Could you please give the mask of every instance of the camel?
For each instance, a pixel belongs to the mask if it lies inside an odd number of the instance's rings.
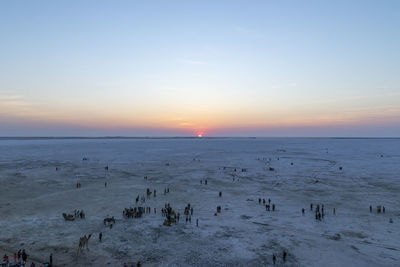
[[[88,246],[88,242],[91,237],[92,234],[87,235],[89,236],[84,235],[84,236],[80,238],[79,242],[78,253],[81,249],[82,251],[86,245],[87,250],[89,250]]]

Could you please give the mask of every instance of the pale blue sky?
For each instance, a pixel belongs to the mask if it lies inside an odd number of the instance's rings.
[[[400,1],[1,1],[0,6],[0,129],[0,135],[188,135],[202,132],[208,135],[297,136],[400,136]]]

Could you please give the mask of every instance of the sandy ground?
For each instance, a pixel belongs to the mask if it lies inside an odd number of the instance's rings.
[[[139,261],[145,266],[261,266],[272,265],[272,253],[278,254],[277,266],[397,266],[400,261],[400,139],[91,139],[67,140],[0,140],[0,252],[13,251],[23,248],[40,262],[46,262],[51,252],[56,266],[121,266],[125,263],[134,264]],[[157,214],[146,214],[140,219],[124,219],[121,214],[124,207],[135,206],[136,195],[145,195],[146,188],[157,189],[157,198],[152,196],[142,205],[157,209]],[[160,209],[168,202],[181,215],[188,202],[195,208],[191,223],[186,223],[183,216],[178,224],[168,227],[162,225],[163,219]],[[73,213],[74,209],[84,209],[87,218],[71,222],[63,220],[62,213]],[[310,211],[310,203],[324,204],[326,215],[322,221],[316,221],[314,213]],[[79,236],[93,234],[88,249],[77,255]],[[258,204],[258,198],[270,199],[276,206],[276,212],[267,212],[264,205]],[[103,226],[103,218],[115,215],[116,222],[112,229]],[[385,205],[385,214],[376,214],[376,205]],[[281,261],[283,249],[289,253],[285,262]],[[222,212],[214,217],[217,205],[222,206]],[[103,232],[103,242],[98,241],[98,232]],[[74,188],[77,181],[83,185],[80,189]],[[200,184],[202,179],[208,179],[208,185]],[[164,194],[165,187],[170,188],[170,193]],[[375,212],[368,212],[371,204]],[[306,211],[304,216],[300,211],[303,207]],[[218,197],[218,191],[222,191],[222,198]]]

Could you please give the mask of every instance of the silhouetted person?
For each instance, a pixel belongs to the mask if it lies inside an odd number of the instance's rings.
[[[273,262],[274,266],[276,262],[276,257],[274,253],[273,255]]]
[[[24,249],[23,248],[22,256],[23,264],[25,265],[27,259],[27,255]]]
[[[100,232],[99,235],[99,242],[103,241],[102,240],[102,232]]]
[[[286,260],[286,258],[287,254],[285,250],[283,252],[282,259],[283,257],[283,262],[287,261]]]

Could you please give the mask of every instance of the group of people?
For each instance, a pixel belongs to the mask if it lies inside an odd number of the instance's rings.
[[[324,205],[322,204],[320,209],[320,205],[318,203],[315,209],[315,219],[321,221],[322,217],[323,219],[325,215]],[[313,205],[311,202],[310,206],[311,212],[313,209]]]
[[[83,219],[85,218],[85,214],[83,210],[81,210],[77,209],[79,210],[74,210],[74,216],[75,218],[79,218]]]
[[[206,178],[204,181],[205,186],[206,185],[207,185],[208,182]],[[200,180],[200,183],[203,184],[203,180]]]
[[[11,260],[7,254],[4,255],[3,258],[2,266],[23,266],[25,267],[27,261],[28,255],[25,250],[26,249],[19,249],[17,253],[14,253],[13,257],[13,261],[11,261]],[[33,266],[35,266],[35,265],[32,261]]]
[[[123,217],[126,218],[141,218],[143,214],[147,213],[151,213],[151,208],[149,207],[133,207],[135,208],[129,207],[131,208],[125,208],[123,211]]]
[[[267,202],[265,198],[263,199],[259,198],[258,201],[260,205],[262,201],[263,206],[265,204],[266,211],[271,211],[272,208],[272,211],[275,211],[275,204],[272,204],[271,206],[271,201],[270,197],[268,200],[268,204],[265,203]]]
[[[174,211],[169,203],[166,203],[165,206],[166,207],[162,209],[162,216],[164,216],[167,218],[164,221],[163,225],[167,226],[171,226],[171,223],[177,223],[177,217],[175,211]]]
[[[385,206],[378,205],[377,208],[377,213],[382,213],[380,212],[385,213],[386,211]],[[369,210],[370,208],[370,213],[372,213],[372,205],[370,205]]]

